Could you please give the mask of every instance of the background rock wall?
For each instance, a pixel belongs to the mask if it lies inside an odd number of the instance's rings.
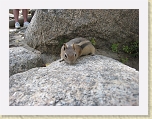
[[[31,20],[31,24],[28,28],[25,34],[25,38],[27,42],[27,44],[41,51],[41,52],[54,53],[52,54],[57,53],[59,54],[60,49],[63,43],[67,41],[76,37],[84,37],[90,39],[88,40],[94,39],[96,43],[95,47],[98,48],[102,49],[106,49],[110,48],[112,43],[116,43],[114,42],[120,43],[120,47],[129,42],[139,40],[139,11],[137,8],[136,10],[130,9],[102,9],[98,10],[86,9],[88,10],[82,9],[67,9],[69,10],[63,9],[54,9],[48,10],[44,9],[46,10],[36,10],[35,14]]]

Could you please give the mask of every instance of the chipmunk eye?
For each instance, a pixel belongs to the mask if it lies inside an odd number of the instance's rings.
[[[67,54],[66,53],[64,57],[67,58]]]
[[[76,53],[74,55],[76,58]]]
[[[63,51],[64,49],[64,52],[67,47],[65,43],[63,45]]]

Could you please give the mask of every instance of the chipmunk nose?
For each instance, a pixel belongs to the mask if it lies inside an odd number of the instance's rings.
[[[70,65],[73,65],[74,63],[74,61],[69,62]]]
[[[75,60],[72,60],[68,62],[71,66],[72,65],[75,64]]]

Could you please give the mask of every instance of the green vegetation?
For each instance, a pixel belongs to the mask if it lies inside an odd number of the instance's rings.
[[[114,52],[118,53],[119,51],[120,50],[128,54],[132,55],[132,57],[138,57],[139,55],[139,41],[132,41],[127,44],[122,46],[124,47],[120,48],[118,43],[113,43],[111,47],[112,51],[113,52]]]
[[[94,45],[96,45],[96,42],[94,38],[93,38],[89,41]]]
[[[125,58],[121,58],[120,61],[125,64],[127,61],[128,63],[128,58],[127,57]]]
[[[133,41],[135,42],[130,42],[129,45],[125,45],[123,46],[123,50],[125,53],[130,54],[134,57],[138,57],[139,55],[139,41]]]
[[[129,47],[124,45],[123,46],[123,50],[125,53],[129,53]]]
[[[69,41],[66,39],[61,39],[59,42],[59,47],[62,47],[63,44]]]
[[[114,52],[118,53],[118,48],[119,44],[117,43],[118,44],[114,44],[116,43],[112,44],[111,48],[112,50],[112,52]]]
[[[113,43],[111,46],[111,48],[112,52],[119,53],[123,52],[127,54],[128,54],[128,56],[124,58],[125,57],[121,57],[120,60],[122,63],[126,64],[128,62],[129,58],[132,58],[130,57],[134,58],[139,57],[139,41],[138,40],[136,41],[132,41],[128,43],[124,44],[126,45],[120,46],[119,43]]]

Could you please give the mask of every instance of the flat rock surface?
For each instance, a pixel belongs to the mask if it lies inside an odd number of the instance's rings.
[[[9,105],[12,106],[44,106],[44,105],[49,106],[139,106],[139,72],[136,70],[117,61],[110,58],[99,55],[93,56],[84,56],[78,59],[75,65],[71,65],[67,64],[63,61],[63,62],[56,61],[45,67],[34,68],[29,70],[25,72],[16,74],[10,77],[9,90]]]

